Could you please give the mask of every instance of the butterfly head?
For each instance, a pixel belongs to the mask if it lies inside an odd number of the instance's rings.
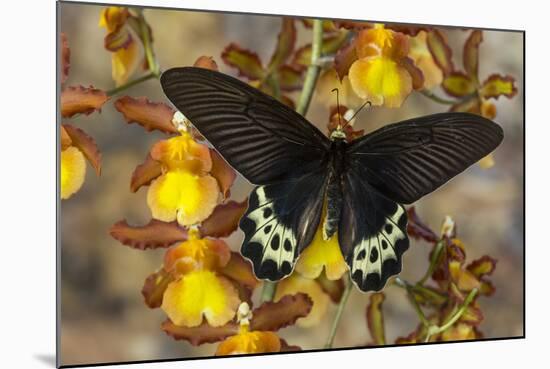
[[[331,132],[330,136],[330,140],[333,141],[337,140],[338,139],[346,139],[346,135],[342,127],[342,126],[339,125],[336,129]]]

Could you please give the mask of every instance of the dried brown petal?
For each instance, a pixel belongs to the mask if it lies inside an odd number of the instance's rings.
[[[162,330],[167,334],[177,340],[183,340],[187,341],[193,345],[196,346],[206,343],[213,343],[221,341],[228,337],[238,333],[238,325],[234,321],[219,327],[212,327],[205,322],[196,327],[191,327],[177,326],[169,320],[167,320],[161,324]]]
[[[130,247],[142,250],[160,248],[165,248],[177,242],[186,240],[188,235],[187,230],[181,227],[175,222],[168,223],[153,219],[147,225],[141,226],[131,226],[124,220],[119,221],[112,226],[110,230],[110,235],[123,244]]]
[[[148,276],[145,281],[141,292],[145,300],[146,305],[150,308],[159,308],[162,304],[163,296],[168,284],[174,280],[173,274],[168,273],[163,267],[160,270]]]
[[[398,32],[414,37],[420,32],[423,31],[427,32],[430,31],[430,28],[422,26],[413,26],[409,24],[387,24],[386,23],[385,28],[390,29],[396,32]]]
[[[347,75],[351,66],[357,59],[357,55],[355,42],[351,42],[345,46],[341,47],[338,51],[335,56],[334,63],[334,67],[340,79]]]
[[[61,62],[61,84],[65,83],[66,79],[68,78],[70,67],[70,49],[68,44],[68,40],[66,35],[63,31],[60,35],[61,39],[61,58],[60,56]]]
[[[424,84],[424,76],[422,70],[415,65],[412,59],[407,57],[400,60],[400,65],[404,67],[410,75],[412,79],[413,89],[418,90],[423,88]]]
[[[344,282],[342,278],[337,280],[329,280],[326,276],[325,271],[315,280],[320,284],[321,288],[330,298],[333,303],[339,303],[344,291],[344,286],[345,288]]]
[[[268,70],[272,71],[282,66],[293,52],[296,40],[296,30],[293,18],[285,17],[282,19],[281,30],[277,39],[277,43],[274,52],[268,65]]]
[[[381,292],[371,294],[367,308],[366,314],[368,326],[369,331],[373,340],[374,344],[379,345],[385,345],[385,334],[384,319],[382,309],[382,305],[385,299],[385,295]]]
[[[281,345],[280,353],[281,352],[293,352],[302,351],[302,349],[300,346],[294,345],[289,345],[284,339],[280,339]]]
[[[117,110],[122,113],[128,124],[136,123],[142,126],[148,131],[158,130],[165,133],[169,134],[178,132],[172,121],[175,112],[176,111],[167,105],[168,104],[151,102],[145,97],[134,98],[129,96],[123,96],[115,101],[114,105]]]
[[[200,232],[203,237],[213,237],[217,238],[226,237],[233,233],[237,229],[240,220],[248,206],[248,201],[246,198],[243,202],[229,201],[225,203],[217,205],[212,214],[204,221],[202,223],[200,227]]]
[[[302,86],[302,70],[290,65],[284,65],[279,68],[278,75],[279,83],[281,90],[288,91],[292,91],[300,89]]]
[[[70,146],[71,146],[72,142],[71,138],[70,137],[65,129],[63,125],[61,125],[60,132],[61,150],[64,150]]]
[[[222,274],[241,285],[243,285],[248,288],[252,290],[258,285],[259,281],[255,276],[252,269],[251,263],[243,258],[238,252],[231,252],[231,256],[228,263],[219,271]]]
[[[340,48],[345,43],[347,39],[348,33],[347,31],[338,32],[340,33],[325,36],[323,39],[321,51],[321,55],[330,55],[336,53]],[[296,51],[292,60],[292,64],[302,69],[304,69],[311,64],[311,55],[312,47],[311,43],[307,44]]]
[[[195,61],[194,66],[197,67],[203,68],[215,71],[218,71],[219,69],[216,62],[214,61],[213,57],[209,56],[201,56]]]
[[[438,238],[434,231],[431,230],[420,218],[416,212],[415,207],[413,206],[407,210],[408,218],[407,231],[408,235],[416,239],[422,239],[428,242],[433,243],[437,242]]]
[[[96,89],[92,86],[86,87],[80,85],[78,86],[67,86],[61,93],[61,114],[63,118],[71,117],[77,114],[84,114],[89,115],[95,111],[99,111],[105,102],[109,99],[106,93],[102,90]]]
[[[149,152],[144,162],[136,167],[132,174],[130,186],[131,192],[137,192],[140,187],[148,185],[155,179],[162,174],[162,167],[161,163],[155,160],[151,156]]]
[[[369,22],[340,20],[342,21],[334,21],[335,25],[339,28],[343,28],[345,29],[358,31],[360,30],[373,28],[374,24]]]
[[[212,167],[209,173],[217,180],[224,199],[230,197],[230,188],[234,182],[236,178],[236,172],[215,149],[210,149],[210,154],[212,162]]]
[[[256,53],[241,47],[235,43],[231,43],[223,50],[221,57],[226,64],[237,69],[240,76],[243,76],[251,80],[258,80],[263,78],[264,74],[263,66],[259,57]]]
[[[101,173],[101,154],[96,144],[94,139],[79,128],[73,126],[68,124],[63,125],[64,130],[70,138],[71,142],[71,145],[77,147],[81,151],[92,166],[95,170],[98,177]]]
[[[275,331],[295,323],[297,319],[308,315],[312,307],[313,303],[307,294],[301,293],[293,295],[286,295],[277,302],[266,302],[253,311],[253,317],[250,326],[251,330],[271,331]]]

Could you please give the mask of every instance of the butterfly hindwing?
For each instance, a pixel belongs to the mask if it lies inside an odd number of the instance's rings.
[[[241,221],[240,226],[245,234],[245,238],[240,252],[252,261],[256,276],[261,279],[278,280],[291,273],[294,267],[295,261],[303,249],[310,244],[320,221],[323,201],[323,195],[326,184],[326,176],[321,172],[314,172],[301,177],[268,185],[256,187],[250,196],[248,209]]]
[[[302,168],[302,173],[318,169],[330,142],[323,133],[299,114],[282,103],[239,80],[219,72],[194,67],[172,68],[161,75],[162,88],[169,99],[193,124],[199,131],[220,153],[228,163],[253,184],[265,184],[285,180],[296,173],[291,170],[297,167]]]
[[[407,220],[407,215],[403,206],[385,197],[372,187],[363,179],[364,173],[351,168],[343,177],[343,203],[338,235],[340,247],[350,270],[352,280],[362,291],[378,291],[383,288],[389,277],[397,274],[401,271],[402,255],[408,248],[409,242],[406,230]]]
[[[362,180],[367,181],[380,192],[398,203],[409,204],[436,189],[495,149],[503,139],[503,130],[495,123],[476,114],[452,112],[435,114],[388,125],[352,142],[347,149],[347,155],[350,167],[364,169]]]

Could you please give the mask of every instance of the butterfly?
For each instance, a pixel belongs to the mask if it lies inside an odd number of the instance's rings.
[[[402,204],[410,204],[433,191],[495,149],[503,139],[503,132],[499,125],[480,116],[468,113],[439,113],[390,124],[348,143],[342,130],[337,129],[330,138],[292,109],[244,82],[220,72],[194,67],[183,67],[166,70],[161,77],[161,85],[167,97],[190,121],[234,169],[256,186],[249,197],[248,208],[240,222],[240,226],[245,236],[240,252],[252,262],[255,275],[259,278],[277,281],[290,274],[300,254],[312,241],[317,229],[321,225],[324,240],[336,237],[351,274],[352,281],[363,291],[380,291],[390,277],[401,272],[403,253],[410,247],[407,232],[407,212]]]

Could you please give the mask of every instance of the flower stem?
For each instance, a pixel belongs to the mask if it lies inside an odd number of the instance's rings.
[[[265,282],[264,280],[263,287],[261,293],[261,303],[266,302],[272,301],[274,297],[276,291],[277,285],[277,283],[266,280]]]
[[[415,294],[414,296],[413,290],[414,286],[398,277],[395,280],[397,285],[406,289],[408,295],[411,302],[412,303],[416,313],[418,315],[419,319],[424,326],[428,328],[429,327],[429,323],[416,299]]]
[[[478,289],[474,288],[468,294],[463,302],[458,309],[443,325],[439,326],[433,325],[428,328],[428,332],[426,337],[425,342],[428,342],[432,335],[442,333],[448,329],[460,319],[465,312],[467,308],[473,300],[478,293]]]
[[[443,240],[441,240],[437,242],[437,243],[434,250],[433,249],[432,257],[430,261],[429,267],[426,273],[422,278],[422,279],[417,282],[417,285],[423,285],[426,281],[433,273],[436,267],[438,262],[445,243]]]
[[[423,95],[431,99],[432,100],[441,104],[452,105],[460,102],[460,100],[449,100],[436,95],[432,92],[428,90],[420,90],[419,92]]]
[[[322,38],[323,34],[322,21],[317,19],[313,20],[313,37],[312,44],[311,61],[305,78],[303,87],[296,110],[300,115],[305,115],[307,112],[320,71],[320,65],[319,61],[322,47]]]
[[[108,96],[112,96],[117,94],[131,87],[141,83],[150,79],[158,77],[152,72],[151,72],[147,74],[134,80],[128,82],[124,84],[113,89],[107,91],[106,93]]]
[[[156,77],[160,77],[160,68],[155,58],[154,53],[152,48],[151,37],[150,33],[149,28],[145,20],[142,9],[137,9],[138,13],[138,17],[141,36],[146,56],[147,62],[149,69],[154,75]]]
[[[325,348],[332,348],[336,333],[341,320],[342,314],[350,294],[353,288],[353,284],[350,279],[348,273],[346,273],[346,284],[345,289],[338,306],[337,309],[330,332],[329,336],[325,345]]]

